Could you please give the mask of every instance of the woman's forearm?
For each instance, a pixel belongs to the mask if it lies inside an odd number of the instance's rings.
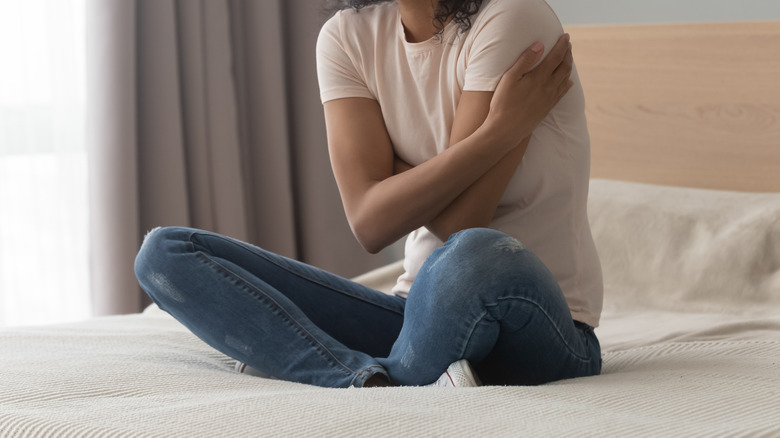
[[[558,88],[558,98],[564,94],[572,84],[568,79],[572,61],[568,35],[563,35],[539,69],[519,75],[517,73],[524,71],[522,64],[517,64],[504,75],[495,93],[479,92],[464,92],[459,103],[451,134],[451,141],[456,141],[469,135],[486,123],[490,124],[492,129],[503,131],[507,129],[514,130],[515,138],[523,138],[516,148],[506,155],[495,167],[491,169],[448,206],[433,220],[425,227],[444,242],[452,233],[468,228],[488,226],[492,220],[499,203],[517,167],[521,162],[530,141],[530,132],[524,123],[534,119],[533,128],[552,108],[558,100],[548,101],[548,107],[534,107],[528,104],[529,100],[516,97],[508,101],[504,100],[513,93],[505,92],[526,78],[540,74],[545,75],[552,71],[552,76],[558,76],[554,81],[532,90],[536,93],[549,85],[552,89]],[[502,109],[509,118],[493,116],[492,123],[485,122]],[[512,121],[511,115],[524,115]],[[559,65],[557,59],[562,61]],[[557,60],[551,63],[551,59]]]
[[[483,129],[452,146],[442,153],[408,171],[380,180],[371,181],[362,187],[343,182],[339,184],[343,192],[353,191],[362,193],[353,196],[342,194],[350,223],[354,233],[363,246],[370,252],[376,252],[412,231],[430,223],[482,177],[497,165],[515,147],[508,140],[496,137],[488,129]],[[352,203],[348,199],[359,201]]]
[[[524,154],[530,137],[526,137],[515,148],[505,155],[502,159],[462,193],[426,226],[429,230],[444,242],[451,234],[467,228],[486,227],[490,224],[501,198]],[[484,124],[489,114],[493,92],[466,91],[462,94],[454,119],[450,137],[450,145],[471,135]]]
[[[502,158],[503,159],[470,186],[450,204],[435,218],[427,224],[426,228],[442,241],[446,241],[450,235],[463,229],[479,227],[488,227],[494,216],[501,199],[524,155],[531,137],[529,137]]]

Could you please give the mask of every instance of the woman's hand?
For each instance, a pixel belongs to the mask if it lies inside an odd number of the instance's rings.
[[[563,34],[543,61],[537,66],[533,68],[542,56],[544,47],[540,42],[535,43],[522,53],[515,64],[503,75],[498,84],[490,104],[490,109],[485,123],[497,134],[510,140],[519,141],[529,135],[572,86],[573,82],[569,80],[573,63],[569,34]]]

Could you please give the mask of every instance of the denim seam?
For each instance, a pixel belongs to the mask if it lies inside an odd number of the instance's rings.
[[[575,351],[563,335],[560,330],[557,324],[555,324],[553,320],[543,307],[536,302],[527,298],[521,297],[505,297],[501,298],[497,298],[497,301],[517,300],[527,302],[537,307],[548,320],[554,328],[559,338],[574,357],[584,362],[591,362],[592,358],[582,355]],[[486,304],[485,307],[494,306],[498,306],[497,302],[492,304]],[[470,332],[469,337],[472,336]]]
[[[403,312],[397,312],[396,310],[380,304],[373,301],[367,300],[360,296],[356,296],[348,291],[344,290],[333,285],[313,278],[301,272],[295,271],[285,266],[278,263],[274,260],[261,253],[256,253],[248,250],[239,245],[240,248],[250,253],[251,255],[260,257],[272,264],[286,271],[302,278],[308,281],[327,288],[339,293],[350,296],[351,298],[356,299],[394,313],[401,315],[403,315]],[[232,240],[219,235],[199,233],[196,232],[192,235],[196,234],[203,236],[217,238],[234,243]]]
[[[465,338],[465,341],[459,355],[460,359],[465,357],[466,350],[476,329],[476,326],[486,317],[484,316],[488,314],[488,310],[484,310],[480,315],[475,318],[473,323],[469,329]]]
[[[195,255],[204,259],[212,270],[222,275],[240,281],[239,286],[243,286],[250,294],[256,298],[266,300],[274,305],[280,317],[287,321],[289,325],[311,343],[312,347],[327,361],[335,365],[340,366],[347,376],[357,373],[342,362],[324,345],[305,328],[298,323],[282,306],[254,285],[248,282],[242,277],[221,264],[214,260],[202,251],[196,251]]]

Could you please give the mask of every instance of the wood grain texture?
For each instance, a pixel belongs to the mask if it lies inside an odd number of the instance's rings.
[[[595,27],[579,26],[566,29],[572,36],[575,59],[587,100],[587,114],[592,144],[592,177],[681,186],[746,191],[780,191],[780,22],[653,25]]]

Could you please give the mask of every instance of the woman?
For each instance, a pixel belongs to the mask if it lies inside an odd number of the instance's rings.
[[[394,1],[362,1],[336,13],[322,28],[317,45],[318,70],[332,166],[352,232],[368,251],[375,252],[407,234],[404,271],[390,296],[303,264],[217,234],[185,228],[164,228],[149,234],[135,263],[139,282],[155,301],[211,346],[264,373],[282,379],[329,387],[407,385],[474,386],[480,384],[538,384],[560,379],[599,374],[601,365],[599,343],[593,332],[601,313],[601,270],[585,214],[590,154],[582,91],[572,67],[571,46],[552,10],[541,0],[398,0]]]

